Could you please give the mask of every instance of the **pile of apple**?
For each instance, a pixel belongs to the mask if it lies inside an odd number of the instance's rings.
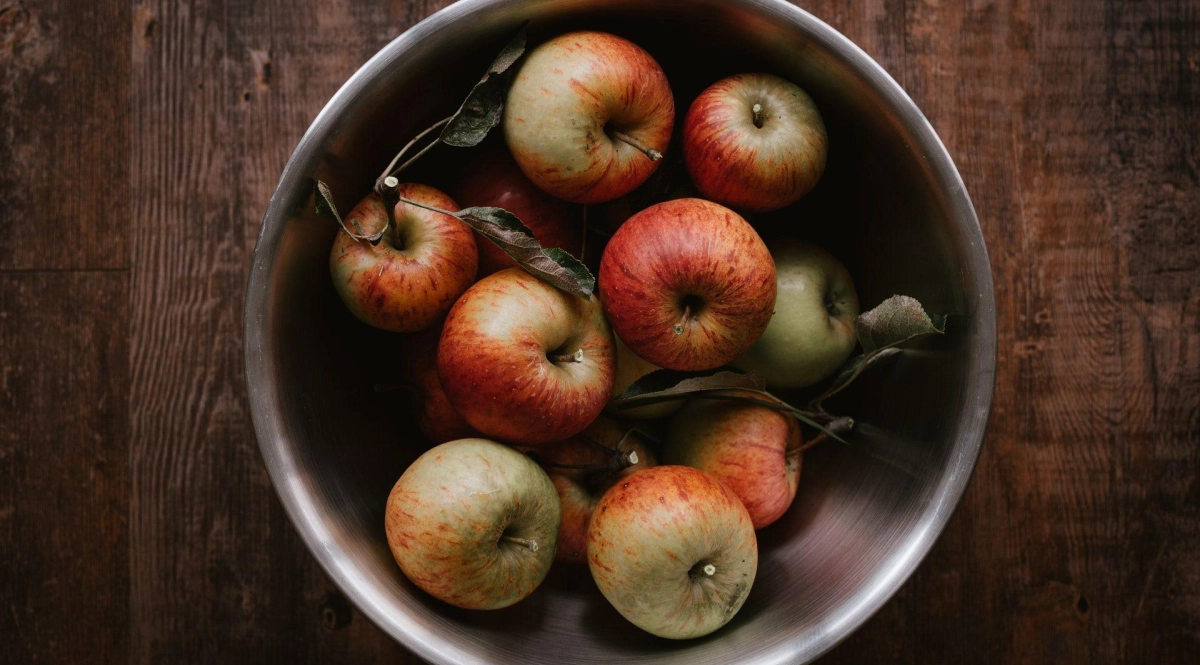
[[[346,217],[354,226],[338,232],[329,260],[333,283],[353,315],[372,326],[404,334],[396,344],[410,360],[410,380],[419,393],[418,425],[435,446],[407,468],[386,501],[386,535],[395,559],[410,581],[447,604],[476,609],[504,608],[530,595],[555,562],[586,563],[605,598],[629,621],[658,636],[689,639],[715,631],[738,613],[754,582],[758,559],[756,531],[779,519],[796,497],[803,437],[798,418],[730,389],[620,410],[613,401],[641,378],[659,369],[696,373],[729,366],[755,371],[773,388],[812,386],[840,368],[854,348],[858,300],[847,269],[825,251],[794,239],[766,243],[739,212],[758,213],[784,208],[814,188],[826,164],[827,131],[812,99],[799,87],[774,75],[744,74],[717,81],[691,102],[679,138],[693,197],[670,198],[636,211],[628,195],[651,178],[673,138],[676,108],[666,75],[649,53],[620,36],[576,31],[547,41],[520,58],[505,88],[501,126],[507,151],[474,153],[449,194],[421,184],[388,182],[393,210],[377,192],[363,199]],[[596,295],[583,297],[543,278],[584,253],[584,204],[596,219],[623,219],[602,249]],[[492,243],[493,236],[477,235],[463,220],[499,219],[496,207],[519,217],[538,243],[520,250]]]

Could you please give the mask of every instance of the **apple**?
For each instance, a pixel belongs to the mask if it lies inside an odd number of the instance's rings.
[[[661,368],[638,357],[618,337],[614,336],[616,351],[616,371],[612,394],[613,399],[617,398],[636,381],[646,375]],[[640,420],[649,420],[667,417],[674,413],[683,403],[683,399],[675,401],[667,401],[626,409],[616,409],[615,405],[609,409],[616,416]]]
[[[577,203],[600,203],[624,195],[643,183],[655,169],[670,140],[674,123],[674,103],[669,84],[659,64],[645,51],[626,39],[604,32],[584,31],[564,34],[538,46],[527,55],[508,91],[502,123],[505,140],[516,162],[532,182],[555,197]]]
[[[790,389],[810,386],[829,376],[845,363],[857,344],[855,320],[859,313],[859,302],[851,276],[845,266],[825,250],[798,239],[778,239],[771,242],[778,278],[778,291],[774,316],[761,337],[734,365],[757,372],[773,387]]]
[[[486,439],[464,439],[441,444],[422,455],[400,477],[387,499],[385,525],[388,544],[403,573],[420,588],[444,602],[466,609],[495,609],[509,606],[528,596],[543,581],[553,562],[561,509],[552,482],[535,462],[512,448]]]
[[[683,128],[683,148],[686,167],[695,185],[704,197],[747,212],[769,212],[793,203],[811,190],[821,177],[826,164],[828,140],[824,123],[812,98],[799,87],[777,76],[753,73],[732,76],[711,85],[694,100],[685,117]]]
[[[660,203],[641,211],[625,222],[611,238],[602,257],[598,283],[603,308],[615,333],[638,357],[663,368],[691,371],[704,370],[724,365],[749,349],[769,323],[776,296],[776,271],[769,251],[754,229],[739,215],[721,205],[699,199],[687,198]]]
[[[557,491],[562,509],[562,520],[559,531],[556,560],[581,564],[586,562],[587,528],[593,512],[604,493],[617,481],[635,472],[655,465],[655,459],[641,435],[608,418],[600,417],[578,435],[542,448],[536,452]]]
[[[453,190],[456,199],[463,207],[492,206],[503,208],[516,215],[528,227],[542,246],[561,248],[578,258],[582,246],[583,222],[578,208],[549,195],[531,183],[508,154],[500,150],[494,150],[468,160]],[[479,261],[478,278],[484,277],[505,268],[516,266],[515,261],[490,240],[477,236]]]
[[[519,268],[509,268],[482,279],[464,293],[447,316],[438,348],[438,375],[452,407],[483,434],[514,444],[539,445],[564,439],[580,432],[600,414],[611,393],[616,361],[612,335],[597,299],[586,300],[555,288]]]
[[[440,324],[407,337],[402,344],[402,353],[406,356],[409,385],[414,390],[416,419],[419,430],[431,443],[438,444],[457,439],[480,437],[479,433],[453,408],[446,396],[437,373],[437,350],[442,328]]]
[[[330,255],[329,266],[335,289],[351,312],[366,324],[394,332],[413,332],[429,327],[442,318],[475,278],[477,267],[477,250],[472,230],[455,218],[401,202],[394,207],[395,224],[389,227],[378,245],[354,239],[343,230],[338,230]],[[347,224],[357,221],[365,233],[375,233],[387,223],[387,213],[383,201],[374,193],[365,198],[345,217]],[[398,189],[399,196],[450,211],[456,211],[460,208],[450,197],[433,187],[403,182]]]
[[[706,472],[721,482],[739,497],[749,513],[755,529],[760,529],[776,521],[794,501],[800,472],[802,436],[798,421],[790,415],[768,407],[733,401],[702,400],[694,399],[686,403],[671,421],[664,441],[663,456],[664,463],[690,466]],[[748,395],[757,399],[772,399],[758,394]]]
[[[751,519],[741,501],[731,490],[704,472],[685,466],[658,466],[631,475],[612,487],[600,501],[589,525],[587,552],[590,571],[601,592],[619,613],[637,626],[657,636],[674,639],[696,638],[713,632],[734,617],[745,600],[754,581],[758,562],[758,547]]]

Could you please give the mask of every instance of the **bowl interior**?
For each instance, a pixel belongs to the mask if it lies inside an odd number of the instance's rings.
[[[257,433],[274,482],[297,527],[326,570],[373,621],[428,660],[448,663],[511,662],[762,663],[807,660],[826,650],[860,624],[894,592],[924,555],[956,504],[977,456],[990,401],[995,352],[992,286],[979,228],[957,173],[933,131],[899,88],[860,51],[819,21],[784,3],[713,0],[628,1],[464,0],[408,31],[357,73],[316,120],[287,167],[264,222],[251,277],[246,314],[247,373]],[[675,643],[642,633],[615,613],[597,592],[585,567],[558,565],[535,595],[510,609],[493,612],[462,611],[432,600],[404,579],[388,551],[383,530],[384,499],[400,474],[427,446],[412,423],[402,394],[374,391],[393,376],[398,338],[359,324],[332,290],[326,261],[336,225],[311,213],[310,177],[329,182],[344,213],[369,191],[373,178],[407,139],[456,107],[502,44],[528,19],[531,44],[570,28],[604,29],[629,37],[656,56],[672,81],[680,121],[693,96],[720,77],[744,71],[774,72],[801,85],[815,98],[828,126],[830,149],[827,172],[815,191],[786,211],[752,219],[763,231],[801,236],[826,246],[851,268],[864,309],[897,292],[915,296],[931,310],[953,314],[947,336],[908,349],[828,405],[860,422],[851,447],[828,442],[806,455],[797,500],[782,520],[761,532],[758,581],[742,611],[728,626],[704,639]],[[471,151],[442,147],[408,175],[437,185]]]

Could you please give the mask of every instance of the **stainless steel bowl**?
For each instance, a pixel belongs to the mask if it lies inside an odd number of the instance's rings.
[[[320,564],[365,615],[421,657],[436,663],[797,663],[813,659],[853,632],[895,592],[926,554],[960,499],[979,452],[992,396],[996,352],[994,296],[987,255],[973,207],[949,155],[922,114],[895,81],[845,37],[800,9],[778,0],[463,0],[419,23],[383,49],[346,83],[312,124],[287,165],[265,215],[250,277],[245,313],[246,375],[256,431],[270,475],[291,519]],[[791,212],[756,220],[759,224],[814,239],[843,257],[856,277],[863,303],[871,305],[896,292],[916,296],[932,310],[954,314],[947,336],[921,344],[864,378],[833,405],[860,419],[853,447],[826,443],[806,456],[797,502],[783,519],[760,534],[761,558],[757,583],[742,611],[728,626],[706,638],[681,643],[654,638],[625,623],[598,595],[585,568],[558,567],[533,597],[507,610],[487,613],[457,610],[431,599],[408,583],[392,560],[383,535],[383,508],[388,489],[423,445],[395,395],[371,390],[391,372],[393,339],[354,322],[331,289],[326,262],[335,226],[311,214],[310,177],[328,180],[345,210],[369,191],[372,179],[402,142],[455,107],[501,44],[527,19],[533,41],[576,26],[605,29],[627,35],[652,52],[670,73],[681,116],[693,94],[722,76],[741,71],[770,70],[801,84],[816,99],[828,123],[831,156],[823,182]],[[444,148],[441,161],[450,165],[456,149]]]

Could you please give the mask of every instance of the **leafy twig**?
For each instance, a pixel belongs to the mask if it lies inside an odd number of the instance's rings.
[[[432,132],[442,128],[452,120],[454,116],[449,116],[439,121],[420,133],[401,149],[376,180],[376,191],[378,192],[383,180],[389,176],[396,176],[440,141],[436,139],[433,141],[412,158],[396,169],[396,165],[413,145]]]
[[[497,207],[471,207],[454,212],[398,196],[399,201],[456,218],[493,242],[527,271],[555,287],[583,298],[590,298],[595,286],[595,278],[582,262],[559,248],[543,248],[534,237],[531,230],[510,212]]]
[[[812,409],[823,410],[823,401],[842,391],[866,369],[889,357],[899,353],[899,345],[925,335],[944,333],[947,319],[946,315],[931,315],[926,312],[920,302],[909,296],[895,295],[871,310],[858,316],[855,321],[855,328],[864,353],[849,360],[837,374],[828,389],[809,404]]]
[[[332,193],[329,188],[324,182],[314,179],[314,195],[316,200],[315,211],[318,215],[334,219],[338,222],[341,227],[349,236],[357,241],[366,241],[374,245],[378,244],[389,227],[385,224],[384,228],[373,234],[365,234],[357,220],[349,220],[356,230],[351,230],[338,212]]]
[[[844,439],[825,426],[836,417],[824,412],[812,412],[799,409],[784,402],[765,390],[765,383],[759,375],[727,367],[723,367],[705,372],[680,372],[669,370],[657,370],[646,375],[635,382],[613,401],[613,405],[618,411],[661,402],[688,399],[727,401],[750,403],[788,413],[804,423],[844,443]],[[737,393],[749,393],[763,397],[750,397]]]

